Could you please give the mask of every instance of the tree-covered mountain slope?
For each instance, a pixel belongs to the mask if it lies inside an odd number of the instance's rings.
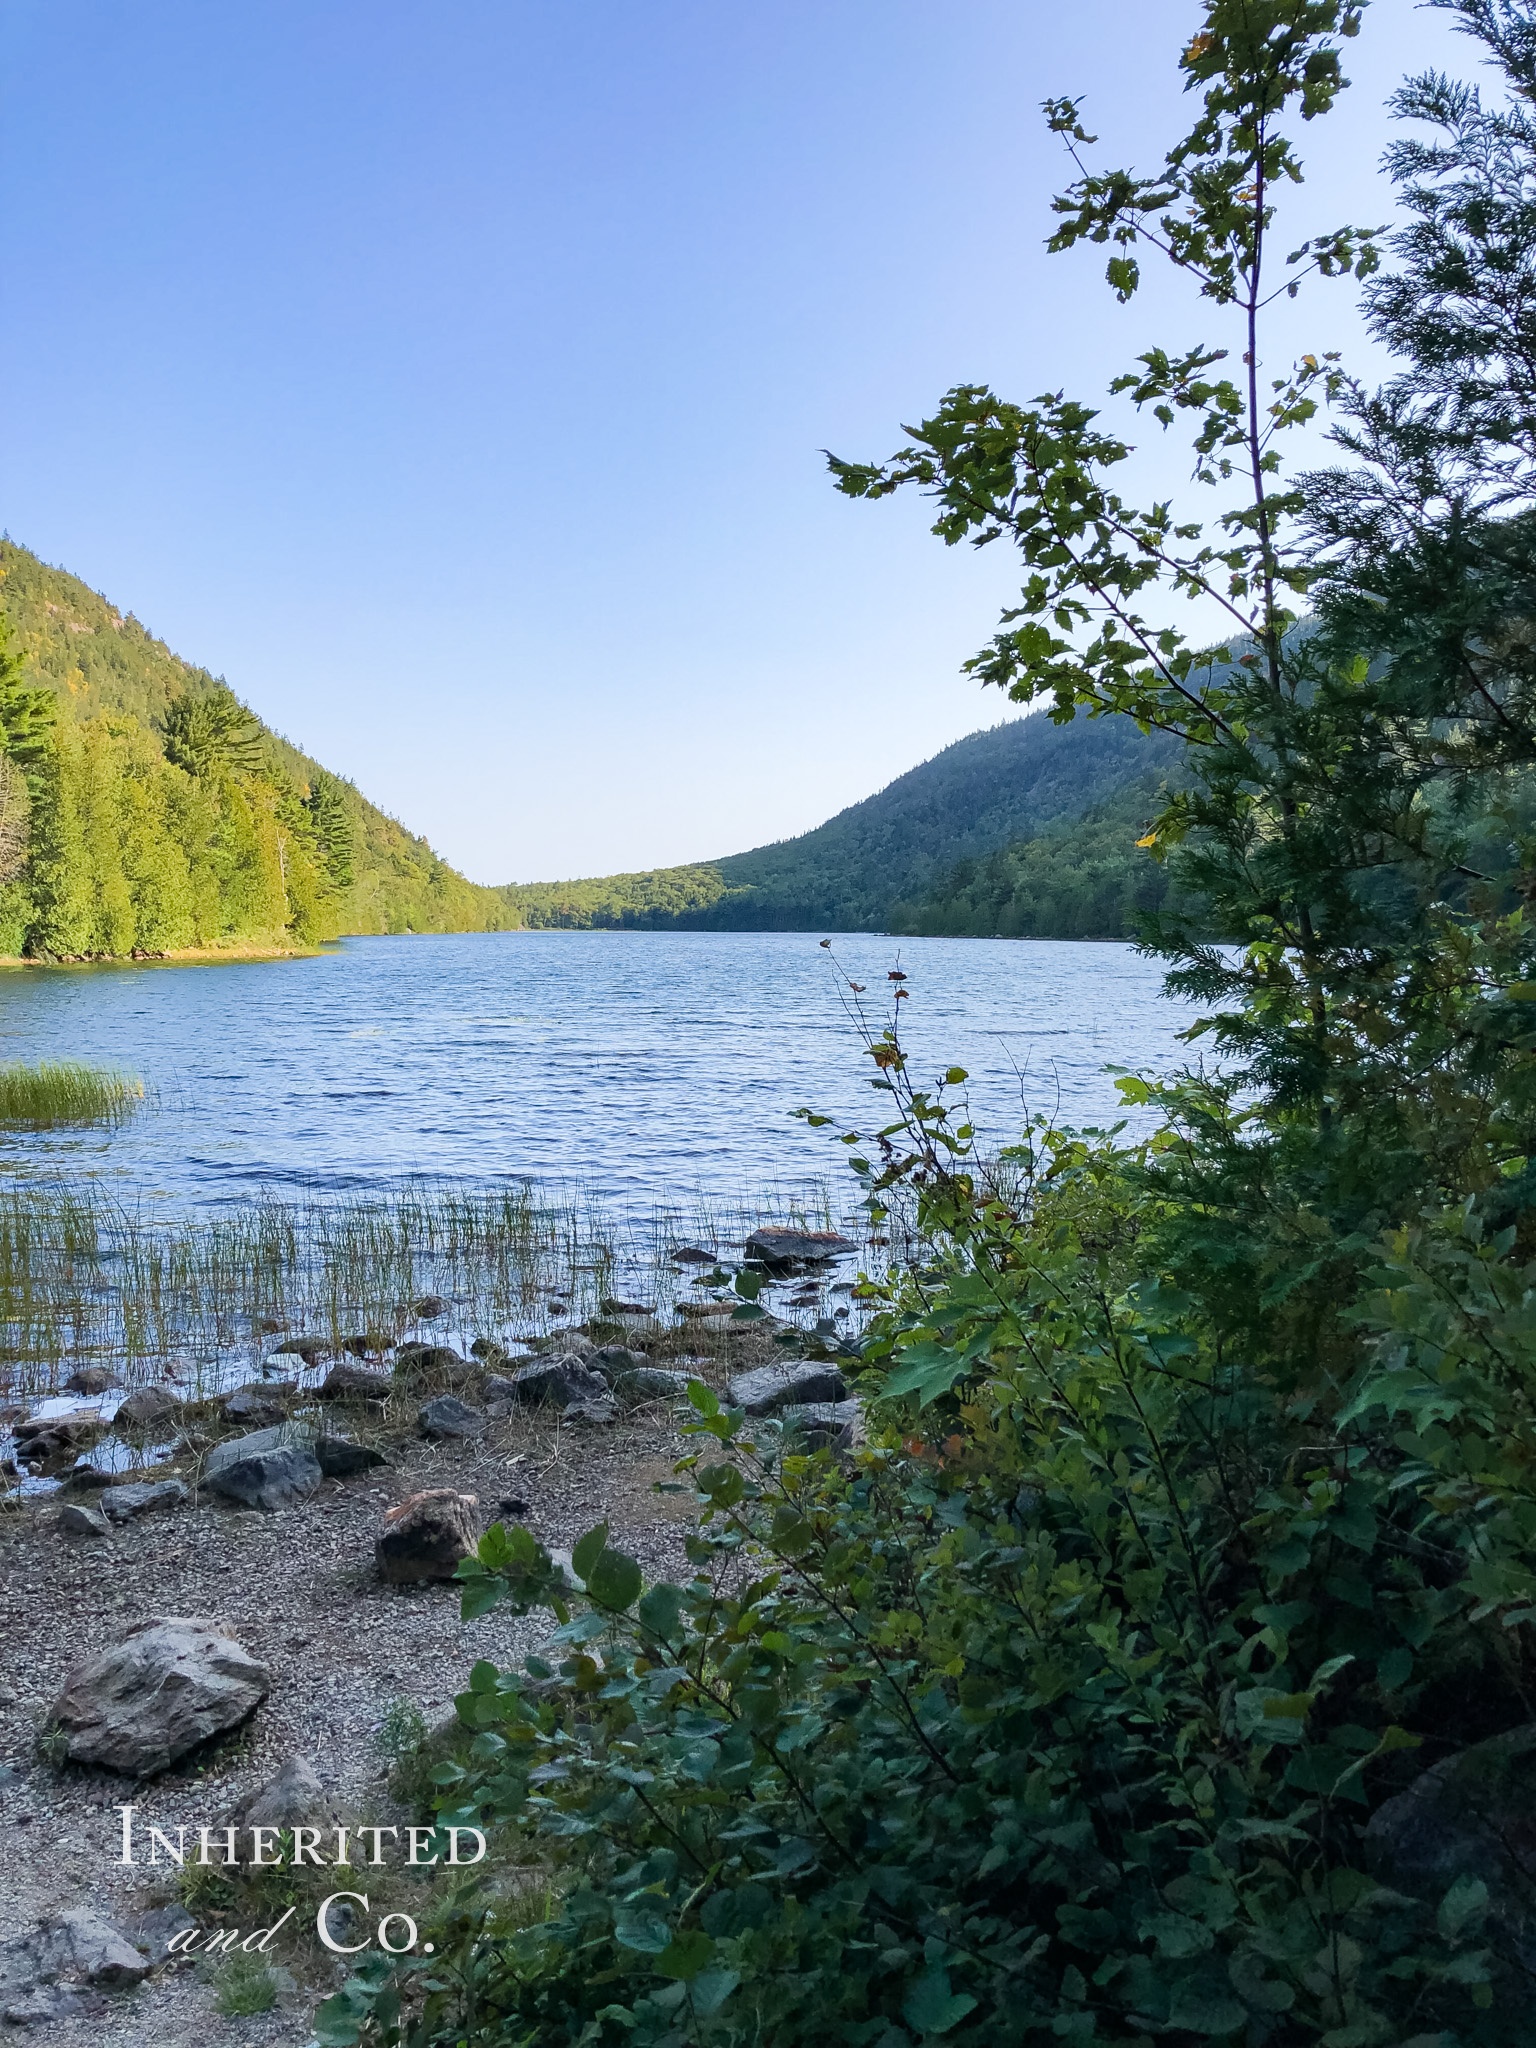
[[[8,630],[0,672],[0,953],[52,957],[173,951],[202,946],[280,947],[350,933],[499,929],[514,921],[500,892],[470,884],[421,840],[255,718],[214,675],[182,661],[140,624],[80,581],[8,539],[0,541],[0,617]],[[23,819],[7,837],[6,816]]]
[[[1181,751],[1159,735],[1144,736],[1130,720],[1109,717],[1059,726],[1033,715],[964,738],[807,834],[736,855],[684,867],[560,883],[506,886],[508,908],[529,926],[727,929],[910,930],[1114,937],[1128,932],[1133,905],[1160,886],[1161,870],[1134,843],[1158,807],[1156,791]],[[1013,906],[1014,882],[992,877],[977,894],[973,886],[989,859],[1026,847],[1018,868],[1040,892],[1040,912]],[[1077,872],[1088,862],[1092,883]]]

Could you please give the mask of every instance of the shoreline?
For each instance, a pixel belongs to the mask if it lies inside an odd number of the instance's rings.
[[[198,964],[243,963],[324,957],[338,942],[328,942],[314,946],[275,947],[250,944],[172,949],[163,952],[48,958],[0,955],[0,968],[16,970],[59,970],[112,967],[149,967]]]

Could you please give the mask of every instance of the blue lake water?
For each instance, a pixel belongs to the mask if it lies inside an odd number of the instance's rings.
[[[254,1196],[380,1190],[416,1174],[480,1182],[515,1177],[584,1188],[619,1211],[844,1177],[843,1150],[789,1115],[809,1104],[854,1129],[881,1120],[856,1030],[840,1000],[832,959],[866,987],[881,1020],[897,959],[909,975],[904,1026],[916,1073],[930,1078],[951,1062],[968,1068],[973,1119],[993,1144],[1017,1134],[1027,1105],[1080,1125],[1111,1122],[1122,1112],[1106,1064],[1166,1071],[1182,1062],[1177,1036],[1193,1013],[1161,996],[1161,968],[1119,944],[838,936],[831,959],[814,934],[555,933],[356,938],[316,959],[198,966],[144,965],[0,972],[0,1061],[71,1057],[120,1065],[143,1075],[151,1101],[121,1130],[0,1138],[0,1168],[92,1174],[129,1193],[198,1206]]]

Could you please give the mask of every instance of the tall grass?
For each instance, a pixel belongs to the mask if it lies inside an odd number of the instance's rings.
[[[73,1061],[43,1062],[33,1066],[17,1063],[0,1065],[0,1124],[38,1129],[77,1124],[117,1124],[128,1117],[144,1098],[143,1081],[136,1076]]]
[[[368,1198],[251,1201],[192,1216],[164,1217],[86,1182],[14,1182],[0,1192],[0,1388],[31,1396],[55,1390],[66,1372],[84,1362],[107,1362],[131,1382],[176,1357],[195,1388],[207,1389],[252,1372],[284,1334],[320,1336],[330,1347],[363,1332],[434,1334],[444,1341],[535,1339],[600,1314],[611,1296],[651,1303],[665,1322],[698,1274],[674,1265],[670,1250],[685,1242],[727,1257],[759,1221],[784,1219],[823,1229],[836,1221],[826,1191],[792,1196],[768,1190],[736,1201],[655,1210],[649,1217],[618,1219],[580,1190],[551,1191],[522,1181],[479,1188],[423,1181]],[[441,1321],[419,1325],[412,1304],[432,1293],[452,1304]]]

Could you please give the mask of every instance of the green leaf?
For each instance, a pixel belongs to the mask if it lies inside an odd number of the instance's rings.
[[[658,1957],[667,1951],[672,1941],[672,1932],[666,1921],[654,1912],[642,1910],[621,1910],[615,1918],[615,1937],[620,1944],[636,1951]]]
[[[977,2000],[969,1994],[952,1992],[947,1971],[939,1970],[927,1973],[910,1991],[902,2006],[903,2017],[919,2036],[939,2036],[947,2032],[976,2008]]]
[[[644,1576],[635,1558],[619,1551],[603,1549],[586,1577],[587,1589],[590,1597],[598,1604],[614,1612],[622,1612],[628,1609],[641,1593]]]
[[[572,1565],[575,1576],[584,1582],[590,1581],[591,1573],[608,1542],[609,1529],[606,1521],[596,1526],[577,1541],[572,1550]]]
[[[1464,1875],[1455,1880],[1446,1893],[1437,1910],[1437,1928],[1442,1938],[1449,1942],[1457,1941],[1470,1924],[1480,1919],[1488,1906],[1488,1887],[1484,1881]]]
[[[709,1935],[697,1929],[678,1932],[663,1951],[655,1957],[654,1967],[661,1975],[684,1981],[697,1977],[714,1954],[715,1946]]]
[[[699,1414],[707,1418],[712,1418],[718,1415],[720,1408],[718,1397],[704,1382],[697,1380],[689,1381],[687,1389],[688,1400]]]
[[[687,1598],[683,1589],[669,1582],[659,1582],[647,1591],[639,1603],[638,1617],[642,1626],[650,1635],[665,1640],[671,1638],[677,1631]]]

